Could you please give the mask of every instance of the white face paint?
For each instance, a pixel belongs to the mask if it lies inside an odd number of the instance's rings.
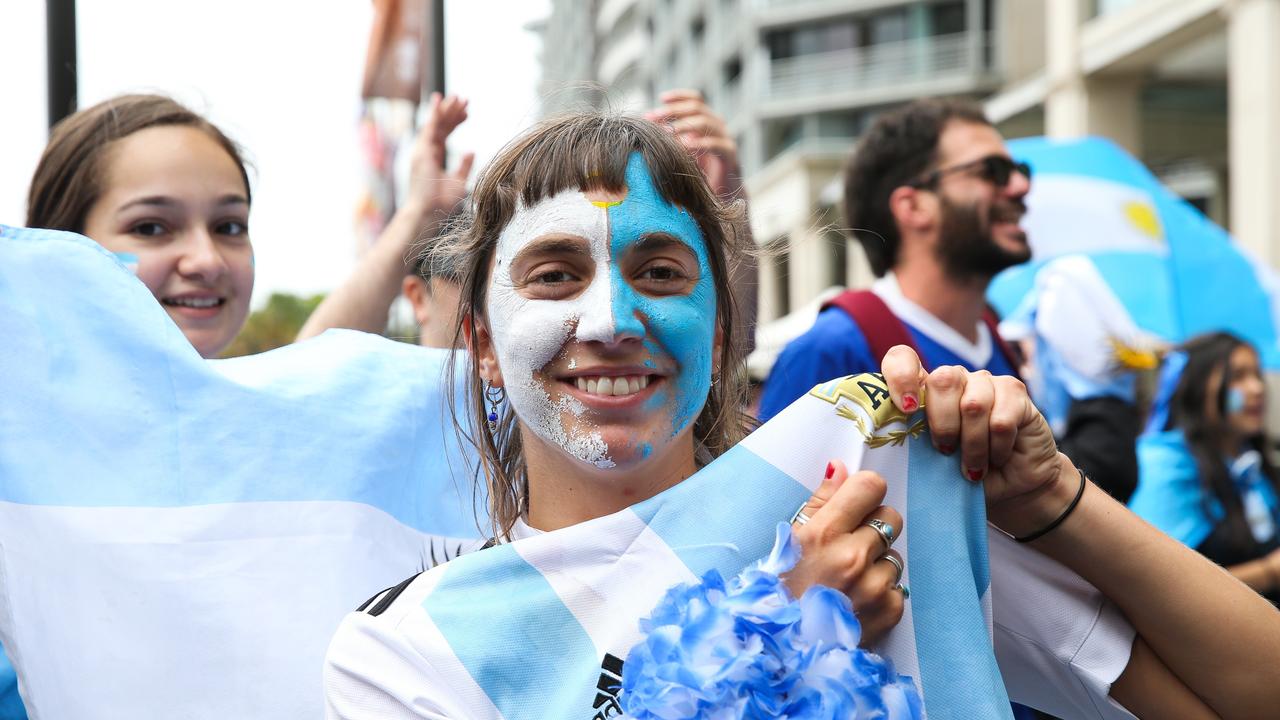
[[[572,333],[582,341],[613,339],[614,323],[611,307],[608,217],[606,209],[590,202],[580,190],[567,190],[527,208],[521,205],[498,239],[488,292],[488,312],[493,343],[510,401],[523,423],[539,436],[564,448],[572,456],[602,468],[614,467],[605,442],[599,432],[566,429],[563,414],[581,415],[585,409],[579,400],[565,395],[554,403],[536,374],[559,355]],[[587,240],[596,269],[591,284],[576,298],[565,300],[526,299],[515,288],[510,273],[512,261],[526,245],[550,233],[580,237]]]
[[[626,189],[619,200],[595,202],[579,190],[564,191],[531,207],[519,207],[497,240],[489,283],[487,310],[492,346],[511,404],[523,427],[578,459],[602,468],[630,466],[664,452],[681,433],[689,433],[709,394],[715,338],[716,296],[705,239],[690,213],[662,199],[639,152],[631,154],[626,170]]]

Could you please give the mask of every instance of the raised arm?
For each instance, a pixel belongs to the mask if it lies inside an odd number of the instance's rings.
[[[947,367],[926,375],[913,351],[900,345],[886,356],[883,369],[896,405],[914,408],[923,397],[933,443],[944,453],[959,452],[968,480],[985,482],[989,520],[1000,529],[1073,570],[1114,602],[1130,621],[1138,635],[1128,667],[1111,688],[1111,696],[1140,717],[1202,717],[1209,711],[1223,717],[1268,717],[1280,706],[1280,683],[1274,682],[1275,667],[1280,667],[1280,614],[1256,593],[1201,556],[1153,528],[1086,480],[1056,447],[1047,424],[1016,379]]]
[[[467,118],[467,100],[454,96],[442,97],[436,92],[431,98],[427,118],[418,135],[412,154],[410,179],[407,197],[379,237],[360,260],[347,280],[330,294],[311,315],[299,333],[298,340],[309,338],[331,328],[346,328],[378,333],[385,328],[390,306],[400,292],[406,274],[412,266],[413,245],[421,237],[434,234],[444,219],[464,197],[474,157],[467,153],[453,172],[447,172],[444,165],[446,140],[450,133]]]

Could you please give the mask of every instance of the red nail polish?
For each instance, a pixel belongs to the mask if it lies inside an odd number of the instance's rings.
[[[967,471],[967,475],[970,480],[975,482],[981,479],[983,475],[983,471],[979,469],[971,469]]]
[[[912,394],[904,394],[902,398],[902,407],[905,412],[913,412],[918,408],[919,404],[917,398]]]
[[[945,455],[951,455],[955,449],[954,445],[948,444],[942,444],[938,446],[938,450]]]
[[[834,472],[834,468],[833,464],[829,462],[826,467],[824,479],[829,479],[833,476]]]

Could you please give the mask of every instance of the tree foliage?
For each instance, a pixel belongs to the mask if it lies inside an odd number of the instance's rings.
[[[225,358],[260,353],[292,343],[306,320],[324,298],[323,294],[306,297],[285,293],[273,293],[262,308],[251,313],[243,329],[220,356]]]

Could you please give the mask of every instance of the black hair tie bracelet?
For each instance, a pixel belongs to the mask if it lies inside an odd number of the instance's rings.
[[[1079,488],[1075,496],[1071,502],[1059,516],[1045,527],[1029,535],[1021,537],[1014,537],[1010,535],[1016,542],[1023,543],[1028,543],[1038,539],[1060,526],[1078,505],[1084,493],[1087,480],[1084,471],[1077,468],[1081,480]]]

